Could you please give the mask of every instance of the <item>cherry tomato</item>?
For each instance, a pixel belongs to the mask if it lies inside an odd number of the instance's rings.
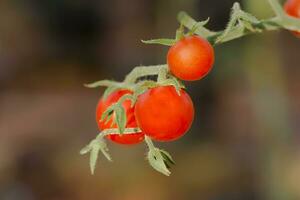
[[[174,45],[169,49],[167,56],[167,61],[171,72],[177,77],[183,80],[189,81],[193,81],[198,80],[202,78],[209,73],[213,66],[214,62],[214,50],[210,43],[206,40],[198,36],[190,36],[184,38],[180,40]]]
[[[114,112],[112,118],[106,122],[106,120],[100,121],[102,114],[108,107],[114,103],[116,103],[123,95],[132,93],[131,91],[127,90],[118,90],[109,95],[104,101],[102,97],[99,101],[96,110],[96,119],[98,126],[100,130],[103,130],[111,128],[117,128],[117,125],[115,124],[111,126],[113,118],[115,117],[115,116]],[[107,138],[117,143],[122,144],[136,144],[141,142],[144,138],[144,133],[140,132],[142,133],[132,134],[126,134],[122,135],[118,134],[111,134],[107,136]],[[122,104],[125,109],[127,118],[127,123],[126,128],[135,128],[137,127],[137,123],[134,114],[134,108],[131,108],[131,100],[127,100]]]
[[[154,88],[150,89],[146,92],[139,96],[135,106],[135,115],[139,126],[144,133],[155,140],[160,141],[170,141],[175,140],[179,138],[185,134],[189,129],[192,123],[194,116],[194,110],[193,103],[191,99],[187,93],[183,90],[180,91],[180,97],[173,86],[161,86]]]
[[[289,0],[285,3],[284,8],[285,12],[289,15],[293,17],[299,18],[300,20],[300,0]],[[300,32],[294,31],[292,32],[298,37],[300,37]]]

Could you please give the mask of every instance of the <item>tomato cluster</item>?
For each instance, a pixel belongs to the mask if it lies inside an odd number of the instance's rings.
[[[146,135],[157,141],[170,141],[178,139],[186,133],[191,126],[194,116],[194,112],[193,101],[183,88],[178,92],[174,86],[159,86],[149,89],[138,97],[135,107],[131,107],[131,100],[124,101],[122,105],[125,109],[127,121],[126,128],[130,128],[139,127],[143,132],[131,134],[111,134],[106,137],[119,144],[136,144],[142,141]],[[214,50],[208,41],[198,36],[187,36],[176,42],[169,50],[167,57],[168,64],[170,72],[176,77],[183,80],[190,81],[198,80],[204,77],[212,68],[214,61]],[[100,98],[96,111],[96,119],[99,129],[103,130],[111,128],[117,128],[116,123],[112,123],[115,119],[115,113],[111,113],[110,119],[105,118],[101,120],[102,115],[106,110],[110,106],[117,102],[124,94],[132,94],[132,91],[126,90],[117,90],[109,95],[106,99]]]
[[[139,127],[142,132],[131,134],[111,134],[106,137],[119,144],[136,144],[142,141],[146,135],[157,141],[170,141],[178,139],[186,133],[191,126],[194,116],[194,110],[193,103],[191,99],[184,89],[180,90],[179,95],[174,86],[159,86],[150,88],[138,97],[136,104],[132,108],[130,100],[124,101],[122,105],[125,109],[127,121],[126,128],[132,128]],[[200,80],[210,72],[214,63],[214,50],[211,44],[205,39],[195,35],[184,36],[175,43],[169,50],[167,56],[167,61],[169,73],[179,79],[186,81],[193,81]],[[117,90],[109,95],[106,100],[100,99],[97,107],[96,118],[100,130],[112,128],[117,128],[117,125],[112,123],[116,117],[114,112],[109,120],[105,119],[101,120],[101,117],[108,107],[115,103],[125,94],[131,94],[134,92],[127,90]],[[300,0],[289,0],[284,4],[284,9],[287,14],[300,19]],[[300,37],[300,32],[292,32],[296,35]]]

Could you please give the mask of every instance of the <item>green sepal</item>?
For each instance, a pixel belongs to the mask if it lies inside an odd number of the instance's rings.
[[[172,77],[172,78],[167,79],[163,81],[160,83],[158,84],[165,86],[172,86],[174,87],[176,91],[179,96],[181,95],[181,91],[182,85],[176,78]]]

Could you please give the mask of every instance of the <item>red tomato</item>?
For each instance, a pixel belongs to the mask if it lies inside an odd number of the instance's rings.
[[[198,80],[202,78],[209,73],[212,68],[214,61],[214,50],[210,43],[206,40],[198,36],[190,36],[184,38],[179,41],[169,49],[167,57],[167,61],[171,72],[177,77],[183,80],[189,81],[193,81]]]
[[[106,124],[106,120],[100,121],[102,114],[108,107],[114,103],[115,103],[124,95],[132,92],[128,90],[118,90],[109,95],[106,99],[107,100],[100,99],[96,110],[96,119],[98,126],[100,130],[103,130],[111,128],[117,128],[117,125],[115,124],[111,126],[113,118],[116,117],[114,113],[112,117]],[[119,134],[111,134],[107,136],[107,138],[117,143],[122,144],[136,144],[144,140],[144,133],[140,132],[142,133],[121,135]],[[137,127],[137,123],[134,114],[134,108],[131,108],[131,100],[127,100],[122,104],[125,109],[127,118],[127,123],[126,128],[135,128]]]
[[[160,141],[170,141],[175,140],[184,135],[189,129],[192,123],[194,116],[194,110],[193,103],[191,99],[187,93],[183,90],[180,91],[181,95],[179,96],[173,86],[162,86],[160,87],[152,88],[138,97],[135,108],[135,115],[139,126],[144,133],[149,136],[155,140]]]
[[[300,0],[289,0],[285,3],[284,7],[284,11],[285,10],[287,14],[293,17],[299,18],[300,20]],[[296,36],[300,37],[300,32],[294,31],[293,32]]]

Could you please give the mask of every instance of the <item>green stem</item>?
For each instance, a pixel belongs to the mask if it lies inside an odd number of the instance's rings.
[[[167,68],[167,65],[165,64],[161,65],[147,66],[142,66],[134,68],[126,77],[124,81],[126,83],[130,84],[134,84],[138,78],[151,75],[158,75],[160,69],[163,68]]]

